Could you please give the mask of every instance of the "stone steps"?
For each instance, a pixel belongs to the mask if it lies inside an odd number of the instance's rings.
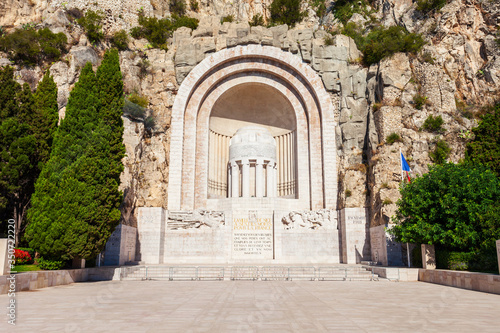
[[[371,272],[360,266],[321,266],[317,267],[309,266],[202,266],[178,266],[153,265],[149,266],[134,266],[122,267],[121,280],[168,280],[172,281],[177,280],[260,280],[264,281],[275,280],[288,280],[349,281],[371,281],[378,280],[378,275]]]

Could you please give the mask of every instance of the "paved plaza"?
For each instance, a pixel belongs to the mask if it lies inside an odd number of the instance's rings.
[[[42,289],[30,292],[19,292],[16,296],[17,324],[15,328],[7,324],[5,314],[0,325],[0,332],[246,332],[496,332],[500,332],[500,296],[420,282],[391,282],[382,280],[377,282],[275,281],[174,281],[118,281],[81,283]],[[0,303],[4,309],[8,302],[8,295],[0,295]]]

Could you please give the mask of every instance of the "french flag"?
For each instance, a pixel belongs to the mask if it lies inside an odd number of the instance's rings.
[[[400,149],[401,167],[402,171],[406,172],[406,175],[409,182],[411,183],[411,179],[409,175],[409,172],[411,172],[411,170],[408,164],[401,151]],[[403,175],[402,178],[403,180]]]

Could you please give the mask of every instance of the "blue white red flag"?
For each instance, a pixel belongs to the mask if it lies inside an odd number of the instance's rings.
[[[401,161],[402,171],[411,172],[411,170],[409,166],[402,153],[401,154]]]
[[[411,170],[408,164],[401,151],[400,150],[401,166],[402,171],[406,172],[406,177],[407,175],[408,182],[411,182],[411,179],[409,175],[409,172],[411,172]]]

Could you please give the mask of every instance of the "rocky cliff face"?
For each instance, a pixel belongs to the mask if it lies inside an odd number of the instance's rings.
[[[399,153],[403,152],[415,174],[425,173],[431,161],[429,155],[438,140],[445,140],[451,148],[450,160],[456,162],[463,157],[466,140],[475,122],[470,115],[475,106],[491,103],[497,98],[500,85],[500,53],[496,39],[500,8],[499,3],[487,0],[453,0],[439,11],[427,17],[417,12],[413,1],[376,0],[377,18],[386,25],[401,25],[411,32],[423,33],[427,43],[418,56],[397,54],[367,68],[357,62],[361,55],[352,39],[342,35],[333,36],[333,45],[325,45],[326,32],[318,26],[318,20],[310,8],[308,18],[300,25],[292,29],[284,25],[270,28],[249,26],[247,22],[254,14],[266,14],[270,0],[258,1],[240,0],[231,2],[223,0],[213,1],[200,1],[200,13],[189,12],[201,20],[197,30],[180,27],[169,41],[169,50],[148,49],[146,40],[131,40],[128,50],[120,53],[126,93],[136,92],[149,97],[149,109],[156,119],[156,126],[151,130],[133,119],[124,118],[125,128],[124,140],[127,152],[122,182],[125,198],[123,209],[125,223],[134,225],[134,207],[139,206],[167,206],[167,192],[170,113],[179,85],[192,68],[210,54],[225,48],[252,43],[278,47],[299,57],[317,71],[336,106],[339,183],[339,207],[370,207],[372,227],[389,222],[399,195],[398,187],[401,179]],[[65,59],[49,66],[59,89],[58,101],[62,118],[69,93],[84,63],[90,61],[97,66],[105,46],[91,47],[79,26],[70,23],[65,14],[67,4],[58,0],[7,0],[0,4],[0,25],[11,27],[30,22],[50,27],[54,32],[65,32],[72,47]],[[70,3],[79,8],[104,9],[107,15],[105,31],[109,33],[123,28],[127,29],[137,24],[137,9],[142,7],[147,15],[168,15],[168,0],[99,0],[93,3],[78,0]],[[17,78],[35,87],[43,72],[41,68],[18,68]],[[437,134],[421,130],[423,123],[429,115],[443,117],[445,133]],[[220,24],[220,17],[233,14],[236,22]],[[393,133],[400,135],[400,140],[389,145],[386,138]],[[338,24],[330,14],[322,21],[334,26]],[[424,102],[416,109],[415,96],[421,96]],[[0,65],[10,64],[8,60],[0,54]],[[352,20],[364,21],[354,15]]]

